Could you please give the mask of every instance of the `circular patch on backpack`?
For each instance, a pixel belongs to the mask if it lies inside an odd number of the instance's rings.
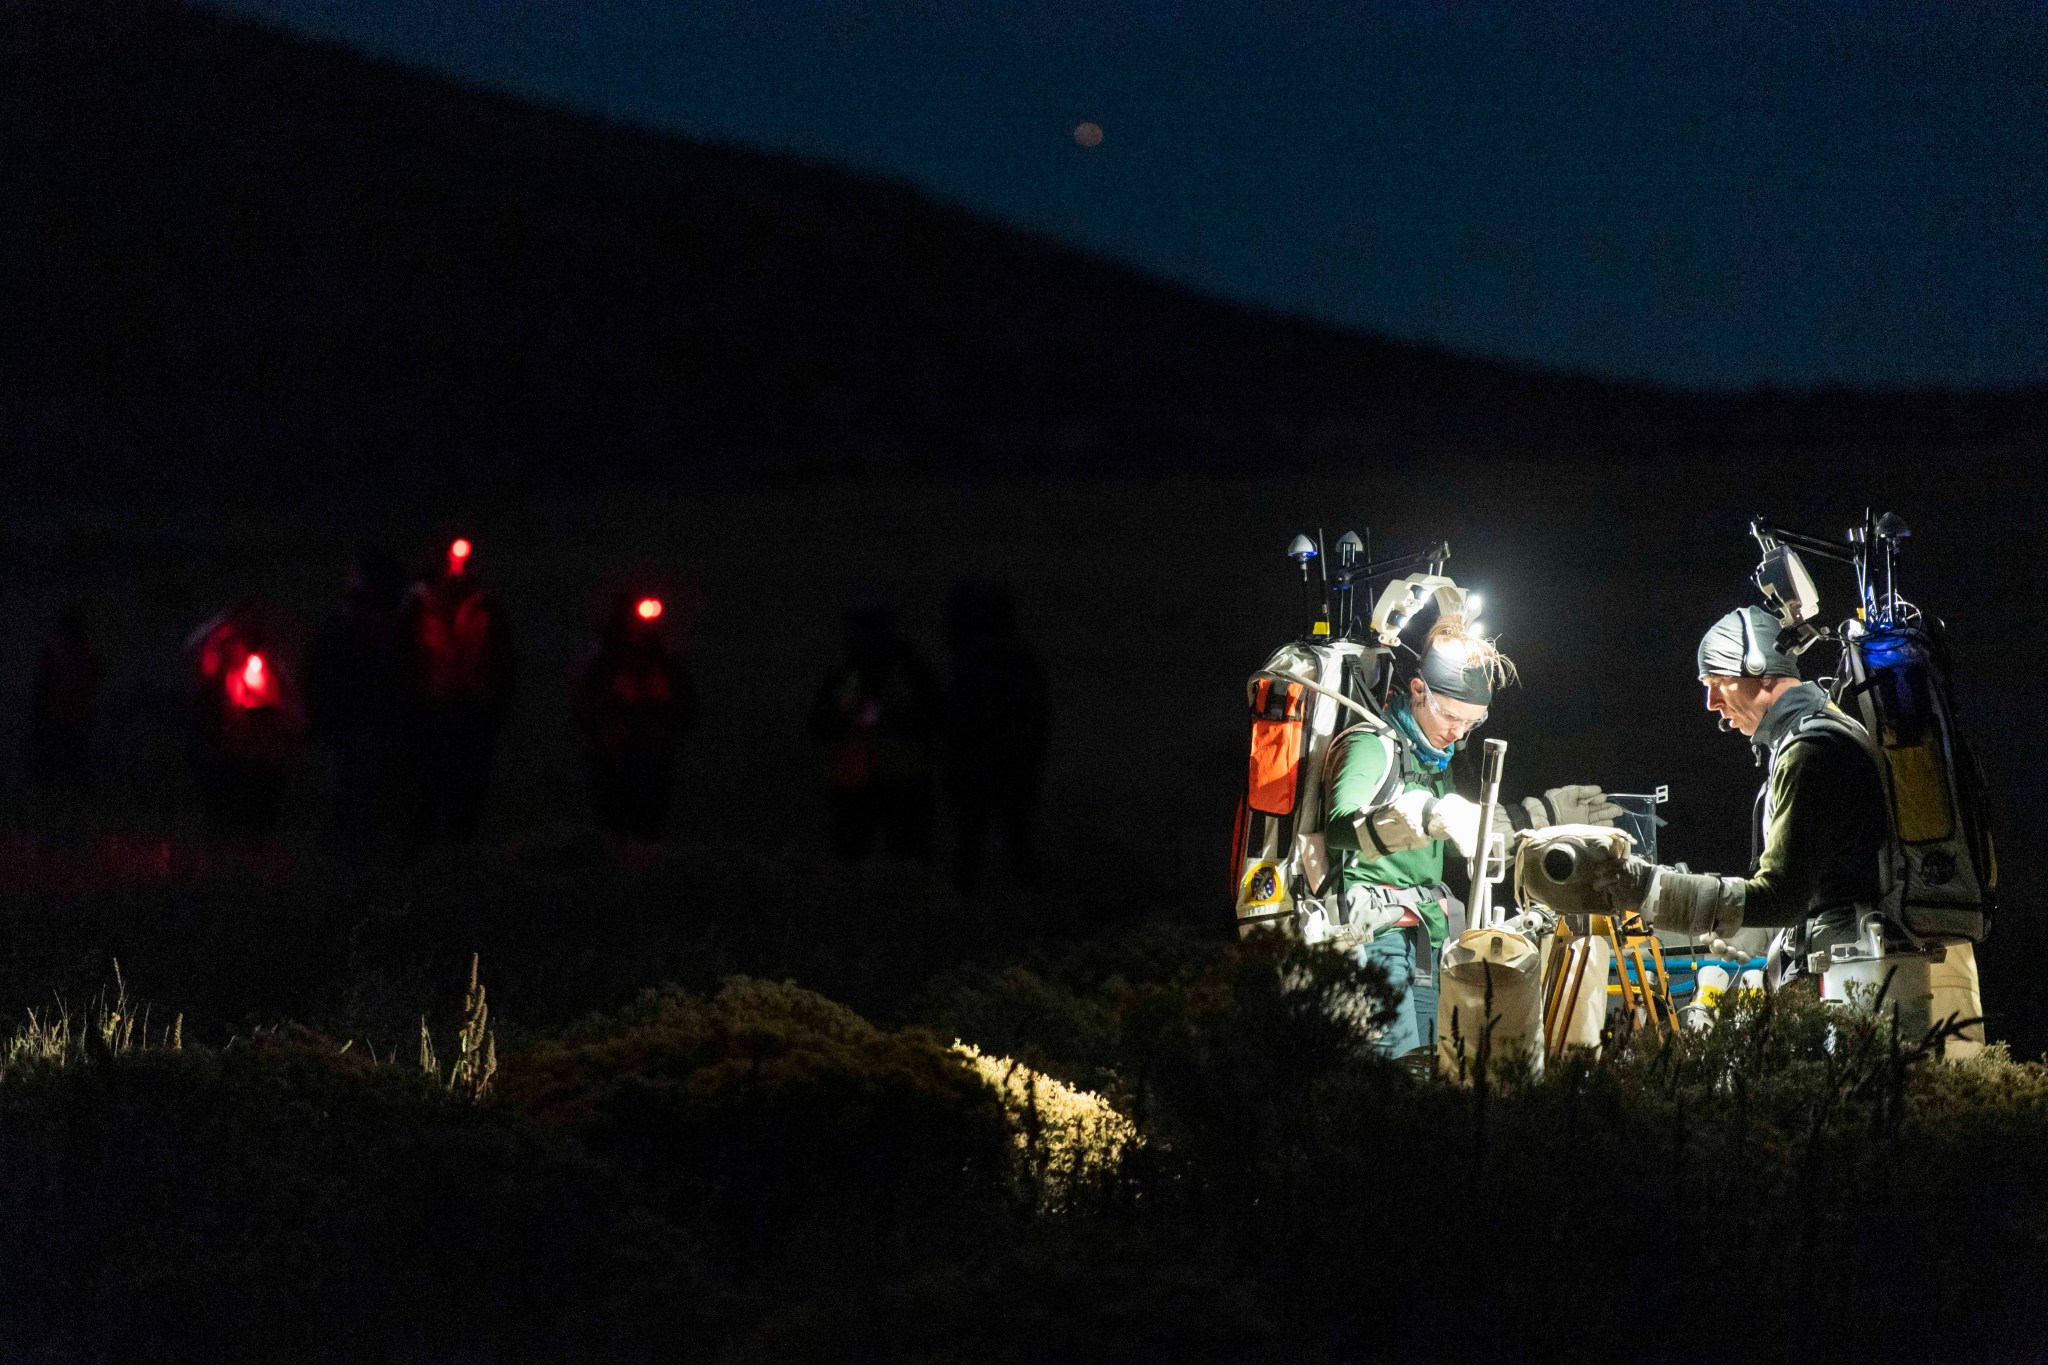
[[[1277,865],[1270,862],[1263,862],[1254,865],[1246,874],[1240,898],[1240,905],[1244,908],[1256,908],[1279,904],[1283,898]]]
[[[1933,886],[1945,885],[1956,876],[1957,864],[1953,855],[1943,851],[1935,851],[1924,855],[1920,864],[1921,881]]]

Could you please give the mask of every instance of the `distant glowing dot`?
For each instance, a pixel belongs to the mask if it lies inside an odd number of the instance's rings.
[[[450,555],[457,560],[469,558],[473,549],[472,543],[465,539],[457,539],[450,545]]]
[[[1092,121],[1084,121],[1076,126],[1073,132],[1074,140],[1080,147],[1092,149],[1101,145],[1104,140],[1104,131],[1100,125]]]
[[[662,602],[658,599],[650,597],[641,599],[636,606],[636,612],[639,618],[645,621],[654,621],[662,615],[664,609]]]
[[[244,685],[253,690],[263,688],[265,664],[261,655],[253,653],[247,657],[243,672]]]

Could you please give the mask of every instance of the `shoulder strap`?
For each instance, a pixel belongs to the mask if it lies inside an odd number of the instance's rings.
[[[1887,769],[1882,755],[1866,727],[1832,703],[1805,716],[1778,745],[1779,754],[1794,743],[1828,734],[1836,735],[1849,740],[1868,757],[1876,770],[1881,787],[1888,786]]]
[[[1899,843],[1892,807],[1889,770],[1879,749],[1865,726],[1832,703],[1802,719],[1782,744],[1786,746],[1798,741],[1831,733],[1848,739],[1864,752],[1873,765],[1886,815],[1885,839],[1879,853],[1879,909],[1890,918],[1897,919],[1905,892],[1904,853]]]
[[[1823,732],[1833,732],[1850,738],[1866,749],[1872,747],[1868,731],[1862,724],[1831,703],[1810,713],[1795,726],[1789,738],[1796,739]]]
[[[1362,735],[1375,739],[1389,749],[1387,769],[1369,803],[1371,807],[1377,808],[1390,802],[1408,781],[1418,775],[1419,767],[1409,746],[1402,742],[1395,729],[1376,716],[1344,729],[1331,741],[1331,753],[1334,759],[1338,745],[1353,742]],[[1337,765],[1333,760],[1328,766],[1328,771],[1334,775]]]

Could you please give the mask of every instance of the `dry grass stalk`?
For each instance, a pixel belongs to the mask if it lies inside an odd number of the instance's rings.
[[[487,1093],[498,1066],[494,1034],[488,1027],[489,1012],[485,990],[479,979],[480,955],[473,953],[470,978],[464,1001],[464,1023],[458,1036],[459,1052],[450,1074],[449,1087],[472,1102],[480,1101]]]
[[[119,1055],[155,1047],[172,1051],[182,1051],[182,1014],[177,1015],[172,1026],[162,1032],[153,1046],[150,1037],[147,1005],[138,1010],[127,994],[118,961],[114,962],[116,989],[111,1000],[103,989],[88,1013],[75,1019],[62,999],[57,1001],[54,1012],[47,1014],[28,1009],[26,1023],[18,1027],[0,1048],[0,1079],[15,1069],[33,1066],[65,1067],[90,1055],[94,1041],[103,1055]]]
[[[457,1037],[458,1052],[444,1082],[448,1089],[473,1103],[481,1101],[487,1094],[498,1067],[495,1033],[488,1028],[489,1013],[486,992],[479,979],[480,955],[473,952],[470,977],[464,1000],[463,1021]],[[438,1085],[444,1083],[438,1058],[426,1020],[422,1015],[420,1026],[420,1067]]]

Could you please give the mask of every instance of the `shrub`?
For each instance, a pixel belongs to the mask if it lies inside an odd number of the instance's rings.
[[[978,1047],[956,1041],[952,1047],[998,1096],[1011,1129],[1020,1171],[1032,1205],[1044,1212],[1062,1208],[1119,1176],[1126,1154],[1139,1142],[1135,1125],[1095,1093],[1078,1089],[1008,1057],[983,1053]]]
[[[480,1110],[433,1087],[410,1065],[386,1066],[307,1031],[285,1029],[214,1050],[75,1053],[66,1065],[24,1068],[0,1083],[0,1188],[7,1190],[7,1216],[0,1220],[0,1353],[13,1360],[655,1360],[703,1347],[730,1309],[729,1295],[688,1242],[644,1207],[629,1186],[556,1134]]]
[[[1001,1174],[1008,1137],[995,1095],[934,1037],[919,1030],[884,1031],[840,1005],[794,986],[734,977],[709,999],[672,988],[648,992],[632,1007],[506,1059],[498,1081],[504,1102],[535,1118],[573,1130],[595,1151],[620,1162],[660,1193],[667,1207],[689,1223],[711,1222],[721,1237],[755,1249],[790,1251],[826,1222],[860,1238],[899,1238],[982,1205]]]
[[[1363,1036],[1382,1011],[1385,982],[1338,955],[1256,940],[1226,947],[1164,981],[1051,982],[1018,973],[954,981],[941,999],[956,1017],[1051,1019],[1091,1073],[1111,1077],[1147,1139],[1128,1163],[1128,1205],[1105,1204],[1101,1239],[1074,1242],[1065,1293],[1147,1266],[1105,1315],[1135,1314],[1181,1278],[1207,1285],[1215,1349],[1291,1358],[1666,1358],[1695,1353],[1701,1339],[1682,1325],[1710,1323],[1716,1359],[1953,1357],[1971,1353],[2025,1358],[2048,1318],[2035,1287],[2048,1264],[2048,1072],[1995,1055],[1960,1066],[1935,1065],[1922,1040],[1896,1038],[1882,1019],[1825,1008],[1808,989],[1724,998],[1711,1032],[1614,1036],[1603,1059],[1566,1058],[1541,1077],[1468,1090],[1407,1072],[1370,1053]],[[1164,1319],[1114,1330],[1174,1341],[1186,1322]],[[1032,1305],[1009,1302],[1015,1320],[1032,1321]],[[1263,1305],[1263,1327],[1241,1307]]]

